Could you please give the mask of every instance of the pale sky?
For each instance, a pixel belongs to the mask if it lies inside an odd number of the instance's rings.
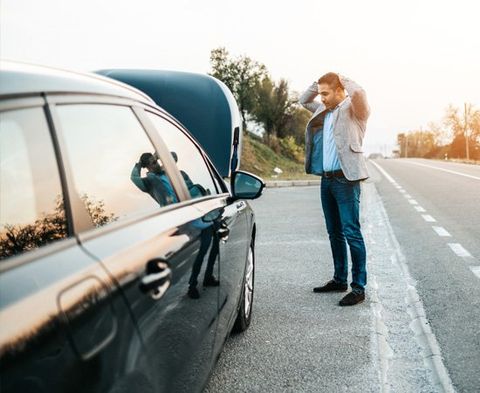
[[[123,1],[119,0],[74,1],[60,0],[0,0],[0,57],[85,71],[106,68],[121,68],[130,67],[178,70],[205,73],[210,70],[209,57],[211,49],[224,45],[233,57],[244,54],[266,65],[274,79],[285,78],[298,93],[329,70],[351,77],[366,89],[372,111],[368,125],[365,147],[368,152],[393,147],[398,132],[425,128],[430,121],[440,122],[449,103],[461,108],[466,101],[480,109],[480,2],[474,0],[438,1],[430,0],[361,0],[322,1],[316,0],[275,1],[245,0],[235,2],[226,0],[173,0],[168,2],[160,0]]]

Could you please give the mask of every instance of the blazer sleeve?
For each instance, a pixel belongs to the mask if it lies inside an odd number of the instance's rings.
[[[318,109],[321,104],[318,102],[313,100],[318,96],[318,91],[317,82],[314,82],[313,84],[309,86],[306,90],[299,98],[299,103],[306,109],[313,113]]]
[[[140,164],[136,163],[133,168],[131,174],[130,178],[133,183],[142,191],[144,192],[148,192],[147,188],[141,176],[141,169]]]
[[[352,105],[353,112],[357,118],[363,120],[367,120],[370,114],[370,110],[367,99],[364,89],[352,80],[342,75],[339,75],[339,79],[350,97]]]

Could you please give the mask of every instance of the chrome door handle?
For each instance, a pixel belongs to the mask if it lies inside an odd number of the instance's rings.
[[[228,227],[222,225],[217,231],[217,235],[218,235],[220,240],[225,243],[228,239],[229,238],[230,230]]]
[[[141,279],[140,289],[143,293],[148,294],[155,300],[160,299],[164,294],[171,284],[172,272],[168,266],[167,262],[161,259],[153,259],[147,263],[146,271],[146,275]]]

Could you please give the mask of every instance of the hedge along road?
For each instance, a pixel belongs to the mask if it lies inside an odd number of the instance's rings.
[[[343,308],[337,305],[343,293],[314,294],[312,288],[329,280],[332,275],[331,253],[326,231],[324,227],[318,186],[275,188],[267,189],[263,197],[253,203],[258,225],[255,286],[254,317],[249,330],[228,340],[205,392],[434,392],[453,391],[449,375],[443,364],[439,346],[426,321],[424,308],[408,269],[408,265],[393,231],[375,185],[382,180],[381,172],[371,167],[372,177],[362,184],[362,225],[367,246],[369,277],[366,302],[353,307]]]

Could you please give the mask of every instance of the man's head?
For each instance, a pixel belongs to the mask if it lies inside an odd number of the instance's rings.
[[[142,168],[147,168],[149,171],[154,172],[161,172],[161,168],[157,160],[153,154],[151,153],[146,152],[141,155],[139,161]]]
[[[318,85],[318,91],[321,97],[322,102],[326,107],[328,109],[333,109],[341,102],[345,99],[345,93],[344,88],[337,74],[331,72],[324,75],[317,81]]]

